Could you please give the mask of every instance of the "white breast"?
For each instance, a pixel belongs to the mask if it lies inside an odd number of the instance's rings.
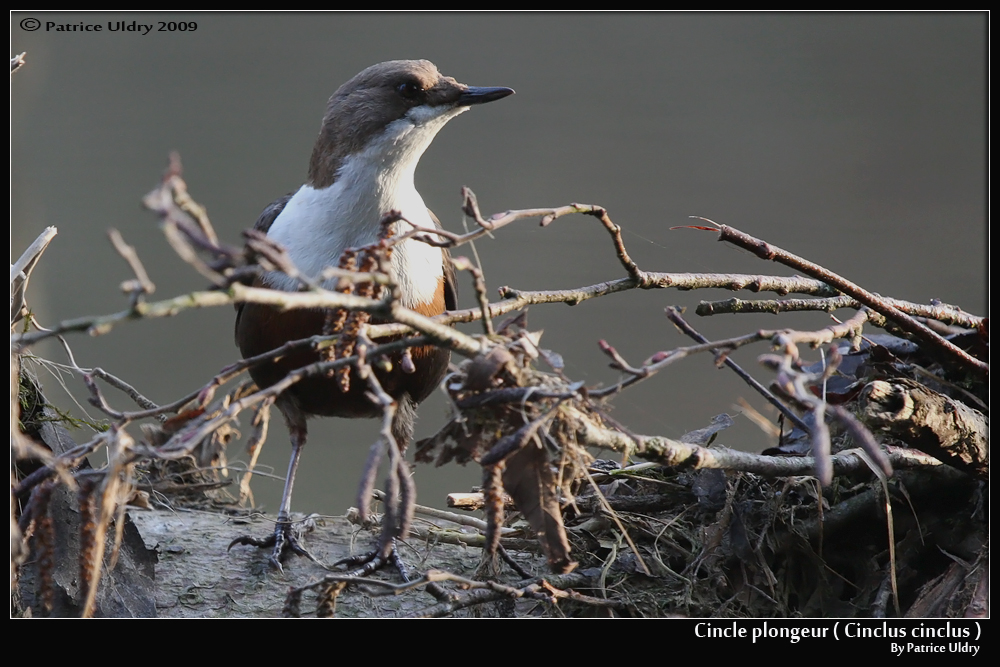
[[[326,267],[338,265],[340,256],[345,249],[374,243],[377,239],[379,220],[389,210],[400,210],[406,219],[421,227],[435,227],[434,223],[413,182],[414,171],[419,158],[440,128],[460,110],[453,114],[432,118],[404,118],[392,123],[365,149],[345,159],[334,184],[320,191],[306,184],[299,189],[272,224],[268,236],[283,245],[298,268],[307,275],[315,277]],[[404,306],[410,307],[433,300],[443,273],[442,249],[409,239],[394,249],[390,266],[391,276],[400,287]],[[268,285],[277,289],[294,290],[297,283],[283,274],[272,274],[265,279]],[[396,232],[402,233],[413,228],[404,222],[398,222]],[[325,286],[332,287],[335,280]]]

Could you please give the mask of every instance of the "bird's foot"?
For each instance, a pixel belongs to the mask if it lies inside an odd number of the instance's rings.
[[[279,516],[274,532],[266,538],[257,538],[249,535],[245,535],[235,538],[230,544],[227,551],[237,545],[245,545],[263,548],[273,547],[272,554],[269,560],[271,567],[282,573],[283,569],[281,562],[291,553],[306,557],[318,564],[322,565],[319,560],[302,545],[302,539],[305,534],[315,529],[315,521],[312,514],[303,521],[292,521],[287,517],[283,519]]]
[[[390,564],[396,568],[404,582],[409,582],[411,579],[407,568],[396,547],[396,540],[392,539],[388,549],[379,548],[367,553],[346,558],[336,562],[333,567],[343,566],[350,569],[345,574],[352,577],[366,577]]]

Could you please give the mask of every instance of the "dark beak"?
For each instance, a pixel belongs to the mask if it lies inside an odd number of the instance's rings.
[[[470,106],[495,101],[515,93],[513,89],[505,87],[478,87],[468,86],[459,96],[455,106]]]

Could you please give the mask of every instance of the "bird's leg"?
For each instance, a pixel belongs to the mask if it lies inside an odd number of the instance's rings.
[[[304,416],[292,406],[279,402],[279,407],[286,418],[289,430],[292,450],[282,498],[274,532],[268,538],[256,538],[246,535],[234,539],[229,545],[229,549],[238,544],[262,547],[274,547],[269,561],[271,566],[279,571],[283,570],[281,562],[289,552],[304,556],[317,563],[320,562],[300,543],[304,531],[302,525],[291,521],[291,500],[295,477],[301,454],[307,438],[307,429]]]
[[[390,455],[389,472],[385,497],[386,510],[383,519],[382,532],[376,549],[368,553],[338,561],[335,565],[341,565],[357,568],[348,572],[352,576],[367,576],[392,562],[405,582],[410,580],[405,564],[397,553],[396,539],[405,537],[412,521],[416,497],[415,488],[404,455],[407,447],[413,436],[416,412],[416,403],[407,393],[398,400],[389,431],[396,446],[389,445]],[[361,498],[360,502],[370,502],[370,498]]]

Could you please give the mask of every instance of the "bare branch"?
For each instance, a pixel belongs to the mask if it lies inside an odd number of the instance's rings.
[[[718,301],[701,301],[695,312],[700,316],[709,316],[719,314],[744,313],[761,313],[776,314],[784,312],[811,311],[820,311],[831,312],[843,308],[859,309],[863,305],[858,301],[848,296],[811,299],[760,300],[753,301],[734,298]],[[950,324],[973,329],[981,326],[985,318],[970,314],[955,306],[944,304],[918,304],[897,299],[884,298],[887,302],[892,304],[900,310],[911,315]],[[883,318],[872,313],[877,319],[872,322],[880,327],[884,326]]]
[[[731,350],[752,343],[772,338],[778,331],[761,330],[755,333],[718,341],[706,342],[700,345],[676,348],[672,350],[657,352],[637,368],[628,364],[613,347],[604,341],[598,341],[602,351],[614,360],[612,367],[627,373],[633,376],[607,389],[589,391],[592,397],[603,397],[619,392],[623,389],[649,377],[679,360],[696,353],[726,349]]]
[[[474,281],[474,285],[481,312],[481,314],[486,336],[493,336],[494,332],[491,318],[488,298],[486,295],[486,285],[483,272],[466,257],[462,256],[451,260],[457,270],[467,270],[472,274]]]
[[[51,226],[45,229],[29,246],[21,255],[15,263],[11,265],[10,274],[11,313],[10,318],[11,327],[25,315],[24,295],[30,275],[39,258],[57,233],[57,227]]]
[[[863,306],[856,314],[846,321],[832,325],[816,331],[788,331],[780,333],[775,336],[775,346],[785,349],[791,346],[804,343],[816,348],[842,338],[851,340],[853,349],[858,349],[860,345],[863,326],[873,312]]]
[[[805,422],[782,402],[771,392],[741,367],[726,354],[723,362],[751,387],[761,395],[782,414],[804,432],[808,433],[812,431]],[[681,316],[679,309],[669,306],[666,310],[667,317],[684,333],[690,337],[702,343],[708,343],[707,339],[687,323]]]
[[[108,233],[109,238],[118,253],[126,260],[136,277],[135,280],[126,281],[122,283],[121,287],[124,292],[131,295],[131,299],[135,302],[145,294],[152,294],[155,290],[155,286],[151,281],[134,248],[126,243],[117,229],[111,228]]]
[[[278,306],[286,309],[303,308],[343,308],[368,312],[392,319],[433,338],[445,346],[468,357],[478,353],[481,346],[476,340],[449,327],[396,304],[388,304],[384,301],[327,291],[293,293],[246,286],[236,282],[223,291],[194,292],[158,302],[140,303],[131,309],[104,316],[88,316],[62,322],[48,330],[12,335],[11,343],[23,347],[53,336],[74,331],[86,331],[92,335],[102,335],[118,324],[129,320],[173,316],[187,309],[230,305],[242,302],[252,302]]]
[[[823,294],[836,292],[820,281],[798,277],[789,278],[757,275],[725,274],[678,274],[645,272],[646,288],[676,288],[682,290],[709,288],[760,291],[771,291],[781,294],[792,292]],[[593,298],[638,288],[636,281],[631,278],[624,278],[575,289],[544,291],[515,290],[509,287],[500,287],[499,291],[504,300],[489,304],[489,317],[495,318],[531,305],[551,303],[565,303],[572,306]],[[482,311],[479,307],[448,312],[432,319],[437,322],[447,324],[476,321],[482,317]],[[412,330],[400,324],[384,324],[369,327],[369,335],[374,338],[399,335]]]
[[[425,618],[442,617],[461,609],[505,598],[519,598],[526,597],[554,602],[559,598],[566,597],[590,604],[620,609],[626,607],[621,602],[584,596],[567,590],[576,587],[588,588],[593,587],[593,571],[585,571],[537,578],[521,581],[509,586],[491,582],[480,582],[450,575],[435,580],[447,580],[458,581],[472,590],[459,595],[458,599],[437,604],[420,612],[417,616]]]
[[[873,436],[851,413],[838,406],[828,404],[824,399],[816,398],[808,389],[808,383],[825,381],[834,373],[841,360],[840,354],[835,347],[830,349],[829,357],[822,373],[808,373],[798,369],[798,351],[793,344],[788,344],[781,354],[766,354],[759,357],[761,363],[774,369],[777,373],[773,386],[778,391],[804,409],[814,412],[817,426],[811,432],[814,456],[817,461],[817,476],[824,487],[832,483],[833,469],[828,460],[831,449],[830,435],[823,418],[825,414],[841,423],[853,437],[856,442],[878,466],[886,476],[892,475],[892,467],[887,456]]]
[[[729,242],[752,252],[762,259],[775,261],[803,272],[836,288],[895,323],[902,329],[966,367],[978,371],[983,377],[988,376],[988,364],[977,359],[930,329],[925,325],[900,310],[887,300],[824,268],[789,252],[726,225],[717,225],[719,232],[719,240]]]
[[[270,408],[273,403],[271,399],[264,399],[258,408],[251,422],[254,429],[247,443],[249,458],[246,471],[240,481],[238,503],[243,507],[248,501],[253,507],[253,495],[250,489],[250,483],[260,454],[267,437],[270,415]]]
[[[633,455],[644,460],[680,469],[723,469],[749,472],[769,477],[808,475],[814,474],[816,463],[814,457],[789,457],[767,456],[715,446],[709,448],[686,443],[660,436],[638,436],[639,443],[620,431],[598,427],[589,419],[579,419],[576,433],[584,444]],[[940,466],[941,462],[919,451],[901,448],[888,447],[888,459],[895,468],[919,468]],[[843,474],[868,470],[868,464],[858,455],[849,451],[845,451],[830,457],[835,474]]]

